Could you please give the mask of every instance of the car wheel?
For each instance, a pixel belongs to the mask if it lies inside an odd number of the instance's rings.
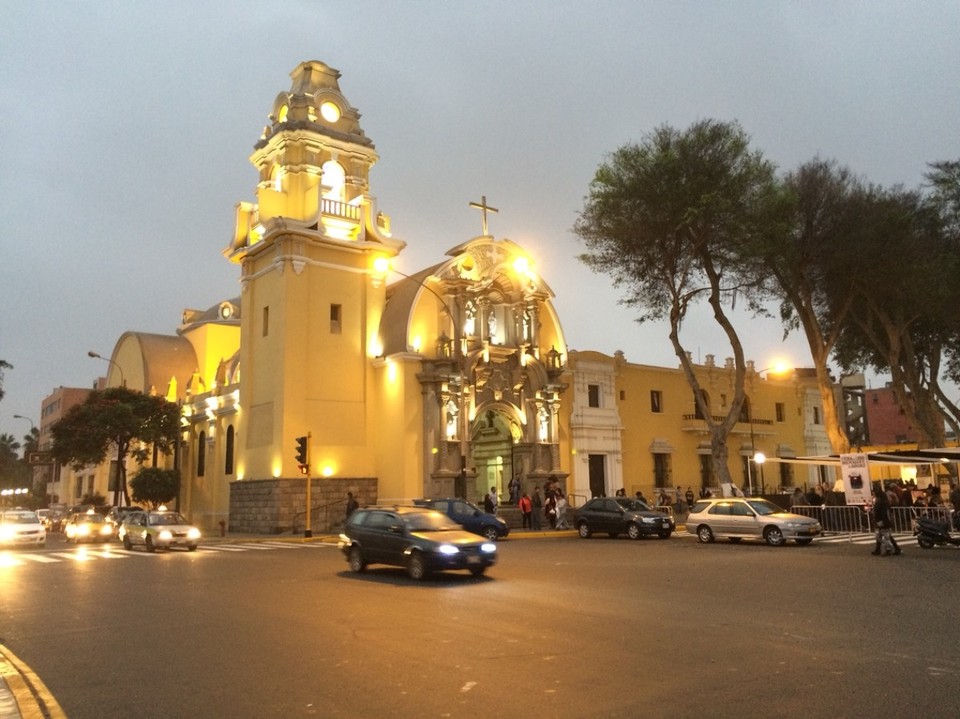
[[[669,539],[672,533],[672,532],[668,530],[665,530],[658,533],[658,537],[661,539]]]
[[[638,525],[634,523],[630,523],[627,528],[627,534],[629,538],[633,540],[637,540],[641,538],[642,534]]]
[[[580,522],[577,526],[577,530],[580,537],[585,539],[591,537],[591,530],[586,522]]]
[[[809,545],[813,542],[813,538],[799,538],[801,539],[796,539],[796,544],[803,546]]]
[[[192,552],[197,550],[197,545],[193,544],[194,545],[188,545],[188,551],[190,551]]]
[[[934,542],[927,537],[920,535],[917,540],[919,546],[924,549],[932,549],[934,546]]]
[[[782,531],[777,527],[770,526],[764,532],[764,538],[770,546],[782,546],[785,542]]]
[[[145,544],[145,548],[147,552],[155,552],[155,547],[151,535],[147,534],[144,539]]]
[[[359,547],[355,546],[351,548],[349,555],[349,566],[351,571],[355,573],[359,573],[364,571],[366,567],[366,563],[363,558],[362,552]]]
[[[123,546],[126,550],[132,550],[133,546],[131,541],[128,535],[124,535],[122,542]]]
[[[424,579],[427,573],[425,562],[420,552],[414,552],[410,557],[408,563],[408,575],[413,579],[417,581]]]
[[[498,537],[498,532],[495,526],[485,527],[481,535],[490,541],[495,541]]]
[[[697,530],[697,534],[698,538],[701,543],[710,543],[714,541],[714,536],[710,527],[705,525],[701,525]]]
[[[480,577],[485,573],[486,567],[482,566],[474,567],[470,568],[470,571],[473,577]]]

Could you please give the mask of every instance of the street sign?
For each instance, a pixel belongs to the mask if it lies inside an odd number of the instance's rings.
[[[50,465],[54,464],[52,457],[50,452],[30,452],[28,455],[28,464],[36,466],[43,465]]]

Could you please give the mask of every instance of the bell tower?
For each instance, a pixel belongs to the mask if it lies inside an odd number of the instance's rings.
[[[374,431],[368,403],[372,384],[370,360],[378,354],[377,332],[385,301],[384,285],[369,279],[374,257],[395,257],[406,244],[391,237],[389,218],[379,212],[369,190],[369,171],[378,158],[373,144],[360,127],[360,113],[348,103],[339,86],[340,72],[319,61],[302,62],[291,74],[292,88],[277,95],[266,126],[249,159],[257,171],[256,202],[239,202],[236,211],[236,230],[224,256],[241,266],[241,409],[237,455],[237,476],[252,479],[300,476],[295,457],[295,438],[311,433],[310,463],[312,475],[372,476],[376,473],[368,446]]]

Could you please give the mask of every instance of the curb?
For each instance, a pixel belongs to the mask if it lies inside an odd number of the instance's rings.
[[[0,643],[0,719],[66,719],[66,715],[54,697],[35,673],[4,646]]]

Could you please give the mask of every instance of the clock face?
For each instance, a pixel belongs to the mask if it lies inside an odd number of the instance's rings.
[[[340,108],[334,103],[330,101],[324,101],[320,107],[320,114],[325,120],[332,123],[337,121],[341,115]]]

